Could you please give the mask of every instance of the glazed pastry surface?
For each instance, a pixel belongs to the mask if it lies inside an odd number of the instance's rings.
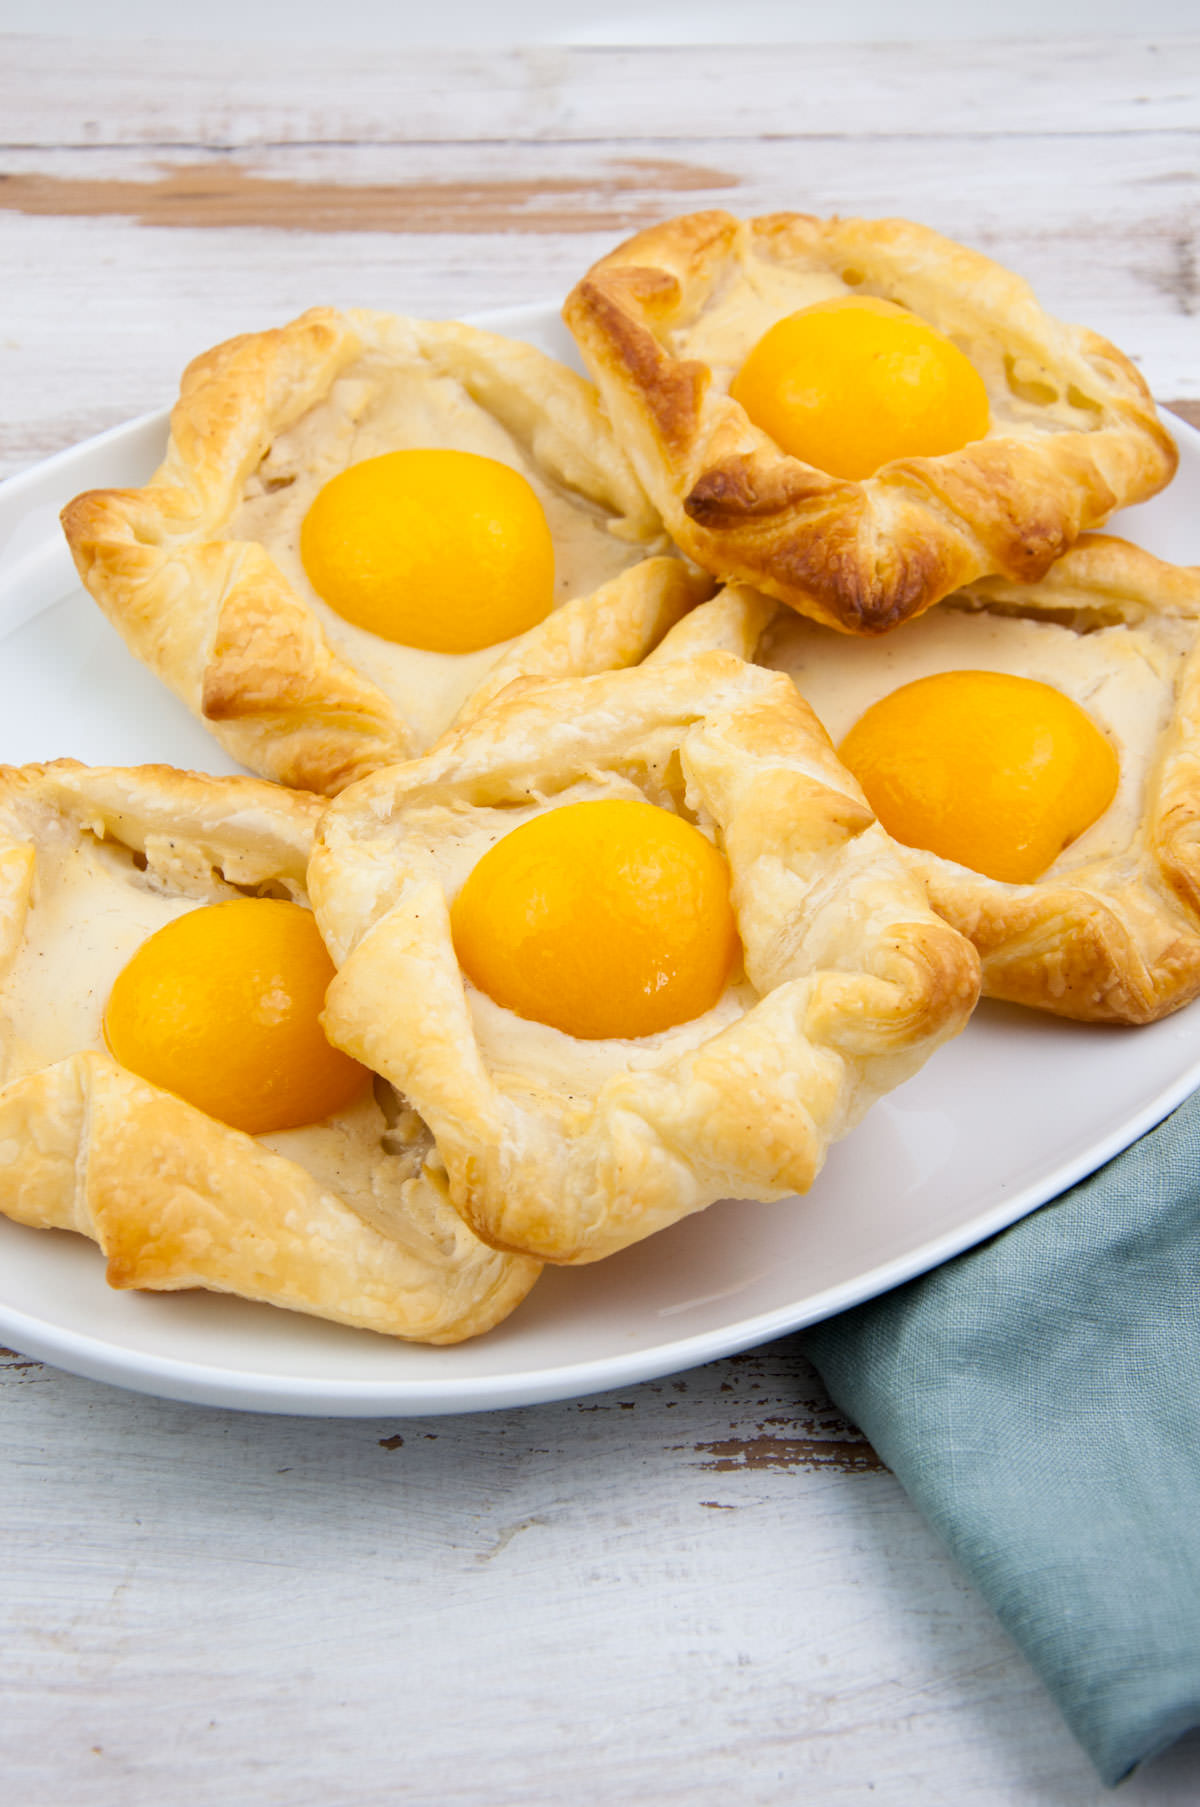
[[[428,1132],[404,1102],[382,1085],[319,1124],[251,1138],[121,1069],[105,1049],[102,1017],[113,979],[145,937],[192,908],[241,896],[271,894],[305,902],[304,877],[320,802],[250,779],[211,779],[161,768],[94,770],[61,763],[0,773],[0,897],[3,926],[0,1001],[0,1212],[35,1227],[70,1228],[94,1237],[108,1257],[111,1284],[160,1290],[205,1286],[417,1341],[454,1342],[488,1329],[512,1310],[536,1279],[537,1264],[495,1253],[477,1240],[447,1202]]]
[[[996,573],[1026,584],[1041,577],[1082,531],[1101,525],[1116,508],[1162,489],[1175,470],[1176,451],[1137,372],[1119,351],[1094,334],[1045,316],[1025,283],[986,258],[907,221],[821,220],[795,213],[744,221],[713,211],[684,217],[645,231],[600,261],[572,292],[563,311],[626,449],[680,548],[722,580],[751,583],[810,618],[855,635],[884,633],[977,578]],[[853,295],[889,300],[911,310],[965,353],[986,385],[992,417],[988,433],[953,453],[895,460],[861,481],[833,477],[781,451],[728,393],[733,375],[770,324],[813,303]]]
[[[725,1196],[768,1199],[809,1188],[833,1139],[849,1130],[873,1099],[908,1076],[966,1020],[977,991],[976,959],[968,944],[933,915],[812,715],[785,678],[720,654],[557,683],[527,682],[422,759],[362,781],[330,805],[309,873],[321,931],[339,967],[325,1015],[330,1038],[392,1080],[429,1124],[446,1165],[452,1201],[487,1241],[564,1264],[593,1261]],[[744,960],[714,1008],[694,1020],[645,1038],[586,1041],[517,1016],[480,994],[459,971],[448,907],[483,852],[534,814],[601,798],[631,798],[683,814],[727,854]]]
[[[1200,993],[1200,862],[1195,851],[1200,810],[1200,570],[1170,566],[1125,541],[1089,534],[1036,586],[1019,586],[997,578],[974,586],[880,641],[853,640],[797,618],[751,590],[733,585],[681,624],[652,656],[652,663],[693,655],[700,645],[725,647],[789,674],[837,742],[871,704],[912,679],[948,670],[1000,670],[1045,682],[1080,704],[1112,742],[1121,763],[1115,801],[1032,885],[1004,884],[919,848],[901,850],[940,913],[972,939],[982,955],[984,993],[1087,1020],[1145,1023],[1181,1007]]]
[[[166,681],[242,764],[280,782],[329,793],[379,765],[410,756],[516,676],[606,669],[636,661],[712,584],[668,550],[660,522],[615,443],[589,384],[539,351],[466,326],[316,308],[286,327],[230,341],[197,359],[184,375],[165,463],[144,491],[89,491],[64,510],[64,528],[83,581],[135,652]],[[555,607],[544,621],[511,640],[472,653],[442,654],[401,646],[344,620],[312,590],[299,555],[300,524],[323,483],[350,465],[390,450],[448,448],[484,454],[517,470],[530,482],[546,513],[557,557]]]

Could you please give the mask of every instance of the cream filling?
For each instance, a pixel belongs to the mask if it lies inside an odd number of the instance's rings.
[[[668,343],[672,355],[681,360],[698,359],[712,369],[715,386],[724,393],[752,349],[776,322],[805,307],[857,292],[829,269],[788,270],[761,258],[750,258],[725,285],[715,291],[697,318],[671,332]]]
[[[384,1113],[377,1090],[368,1089],[356,1103],[320,1123],[258,1136],[258,1143],[306,1170],[322,1188],[336,1195],[378,1230],[427,1258],[427,1237],[436,1233],[431,1221],[422,1220],[425,1232],[398,1207],[400,1189],[406,1181],[420,1174],[432,1149],[432,1136],[416,1113],[402,1107],[389,1113],[400,1118],[394,1125]]]
[[[592,1040],[579,1039],[540,1022],[521,1018],[468,983],[467,998],[474,1030],[485,1063],[495,1084],[508,1095],[567,1108],[590,1105],[609,1078],[630,1073],[654,1072],[692,1052],[741,1019],[759,1001],[757,992],[743,979],[729,984],[713,1009],[651,1037]]]
[[[4,1080],[13,1081],[85,1049],[103,1049],[102,1018],[113,982],[143,941],[160,928],[198,906],[194,898],[165,895],[137,869],[127,848],[86,837],[74,845],[40,844],[38,849],[33,895],[20,946],[0,989],[0,1035],[3,1039]],[[239,895],[229,886],[227,896]]]
[[[169,894],[158,888],[152,875],[139,871],[126,847],[85,835],[78,841],[51,830],[39,844],[33,893],[22,940],[0,988],[0,1072],[6,1085],[84,1050],[105,1051],[102,1020],[113,982],[147,936],[202,904],[195,898]],[[404,1226],[395,1212],[396,1186],[419,1170],[431,1140],[416,1114],[397,1106],[387,1115],[370,1089],[358,1102],[323,1122],[256,1137],[263,1146],[303,1167],[319,1183],[391,1236],[404,1238]],[[210,901],[244,895],[233,886],[217,886]]]
[[[869,279],[851,285],[825,265],[780,264],[751,253],[706,300],[696,317],[663,336],[667,350],[678,359],[696,359],[712,369],[714,389],[724,394],[752,349],[775,322],[814,303],[846,296],[870,296],[892,300],[900,299]],[[1045,367],[1034,347],[1007,343],[996,328],[973,313],[970,300],[945,297],[945,318],[922,315],[969,357],[987,389],[993,432],[1022,438],[1042,433],[1094,430],[1100,418],[1099,406],[1064,374]],[[1082,384],[1092,380],[1082,369],[1076,373]]]
[[[424,745],[439,736],[494,663],[524,636],[469,653],[438,653],[398,645],[347,622],[318,597],[308,580],[299,554],[300,528],[312,502],[327,480],[353,464],[396,449],[460,449],[490,457],[520,472],[530,482],[544,510],[554,544],[556,605],[590,593],[643,558],[646,549],[613,536],[604,510],[548,482],[505,428],[452,378],[434,374],[425,363],[402,364],[369,353],[356,360],[335,382],[328,396],[277,438],[248,484],[243,501],[225,529],[225,538],[261,543],[301,599],[312,608],[334,650],[381,689]]]
[[[502,1092],[568,1110],[591,1102],[607,1080],[620,1073],[657,1070],[688,1054],[744,1016],[760,1000],[757,991],[739,974],[735,974],[713,1009],[653,1036],[591,1040],[576,1038],[546,1024],[521,1017],[464,980],[468,1011],[485,1066]],[[452,902],[476,864],[505,835],[550,807],[607,799],[647,800],[645,790],[617,773],[608,772],[576,783],[551,801],[535,796],[527,806],[488,812],[433,804],[414,814],[410,827],[417,845],[433,851],[434,863],[448,902]]]
[[[881,637],[868,639],[842,635],[781,609],[758,650],[758,662],[788,672],[837,745],[867,708],[902,685],[935,673],[966,669],[1006,672],[1045,682],[1077,702],[1112,742],[1120,763],[1119,789],[1110,808],[1059,856],[1043,877],[1051,879],[1098,860],[1122,857],[1137,846],[1159,762],[1162,737],[1172,721],[1182,664],[1195,639],[1195,625],[1162,619],[1137,627],[1118,625],[1081,633],[1057,623],[964,610],[943,604]]]
[[[49,827],[39,843],[33,894],[20,944],[0,988],[0,1074],[6,1084],[85,1050],[104,1050],[103,1017],[113,982],[143,941],[168,923],[207,902],[244,894],[217,880],[205,900],[166,892],[153,872],[142,872],[125,846]],[[656,1070],[683,1057],[741,1018],[758,1001],[756,991],[738,974],[711,1011],[653,1036],[592,1041],[572,1037],[547,1025],[519,1017],[467,983],[467,1004],[484,1061],[500,1089],[544,1107],[585,1108],[609,1078],[620,1073]],[[259,1136],[260,1144],[305,1168],[319,1183],[389,1234],[398,1234],[394,1206],[397,1185],[420,1170],[433,1145],[422,1119],[379,1084],[352,1106],[321,1123]],[[548,805],[539,797],[523,808],[485,819],[436,807],[422,828],[435,830],[438,870],[451,898],[490,845]],[[566,800],[620,796],[643,798],[640,788],[614,774],[573,787]]]

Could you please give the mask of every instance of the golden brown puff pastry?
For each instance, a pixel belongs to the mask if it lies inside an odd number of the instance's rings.
[[[89,491],[64,510],[64,530],[85,586],[139,657],[157,672],[241,764],[278,782],[327,793],[431,743],[458,713],[470,714],[515,676],[591,671],[635,662],[712,583],[676,557],[647,556],[665,545],[661,524],[613,438],[590,383],[531,347],[465,326],[317,308],[282,328],[233,339],[196,359],[184,374],[165,461],[146,489]],[[447,446],[482,453],[521,470],[542,502],[555,543],[557,606],[543,622],[515,639],[474,653],[442,654],[400,646],[343,620],[312,591],[297,550],[301,522],[322,484],[352,463],[398,448]]]
[[[430,1126],[445,1164],[453,1203],[486,1241],[557,1263],[592,1262],[728,1195],[772,1200],[810,1187],[832,1142],[965,1023],[979,982],[973,949],[934,915],[807,707],[787,680],[721,653],[566,682],[526,681],[421,759],[365,779],[329,805],[309,871],[310,896],[339,973],[329,988],[325,1021],[330,1038],[392,1081]],[[641,800],[687,815],[728,857],[744,962],[710,1012],[655,1036],[591,1042],[516,1016],[464,981],[453,946],[448,906],[484,851],[522,822],[567,804],[605,798]]]
[[[122,1068],[103,1049],[101,1017],[113,979],[147,934],[200,903],[265,892],[304,901],[304,877],[320,802],[252,779],[215,779],[159,767],[91,770],[67,761],[24,769],[0,768],[0,1212],[25,1225],[76,1230],[95,1239],[106,1254],[111,1285],[162,1291],[204,1286],[404,1338],[446,1344],[488,1330],[518,1305],[538,1275],[537,1263],[496,1253],[477,1240],[449,1204],[427,1130],[385,1085],[322,1123],[255,1138],[227,1127]]]
[[[853,641],[800,619],[746,586],[730,586],[672,631],[652,657],[652,665],[718,646],[788,672],[838,742],[867,707],[903,684],[938,670],[1004,670],[1051,684],[1084,707],[1117,748],[1122,774],[1112,806],[1032,884],[1005,884],[924,850],[900,849],[941,916],[971,938],[982,956],[984,993],[1076,1019],[1144,1024],[1179,1008],[1200,994],[1200,568],[1173,567],[1127,541],[1088,534],[1035,586],[1020,586],[998,576],[982,580],[882,641]]]
[[[1024,282],[983,256],[908,221],[831,219],[784,213],[743,221],[717,211],[678,218],[640,233],[596,264],[567,299],[565,315],[625,448],[680,548],[722,579],[751,583],[805,615],[851,634],[878,634],[921,612],[954,590],[989,573],[1028,583],[1040,577],[1084,529],[1099,527],[1116,508],[1156,493],[1172,478],[1178,456],[1139,374],[1122,354],[1094,333],[1047,317]],[[786,454],[752,422],[727,389],[748,353],[774,322],[815,302],[850,294],[883,298],[911,309],[966,353],[987,387],[992,421],[986,436],[944,456],[896,460],[862,482],[836,478]]]

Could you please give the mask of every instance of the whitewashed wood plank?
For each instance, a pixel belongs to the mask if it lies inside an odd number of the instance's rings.
[[[1195,368],[1197,169],[1192,139],[1164,132],[1103,141],[1065,137],[963,141],[951,156],[933,135],[891,143],[885,158],[871,141],[676,142],[668,159],[651,140],[604,146],[508,145],[480,164],[477,149],[464,145],[291,146],[214,159],[194,151],[163,161],[142,151],[12,152],[0,191],[0,257],[22,273],[21,297],[33,314],[0,348],[0,382],[8,404],[0,438],[0,467],[9,472],[50,447],[155,404],[173,391],[177,369],[201,344],[288,315],[317,297],[437,315],[560,296],[590,260],[632,228],[676,211],[715,203],[748,212],[797,203],[818,212],[908,213],[982,247],[1031,278],[1048,308],[1099,327],[1139,360],[1157,393],[1184,398],[1200,394]],[[244,218],[245,227],[130,229],[116,212],[75,220],[20,212],[20,207],[135,207],[146,197],[148,218]],[[389,234],[298,231],[294,222],[363,223],[381,213],[400,229]],[[90,323],[87,335],[50,330],[63,313]],[[847,91],[862,118],[861,76]]]
[[[243,1777],[263,1802],[597,1803],[846,1802],[999,1804],[1043,1797],[1091,1806],[1102,1792],[1031,1675],[881,1469],[843,1474],[798,1450],[797,1427],[819,1448],[842,1438],[793,1342],[591,1402],[457,1420],[325,1423],[200,1412],[127,1396],[11,1360],[0,1366],[0,1402],[10,1481],[0,1498],[9,1711],[0,1718],[0,1768],[13,1798],[102,1807],[227,1802]],[[753,1458],[732,1467],[721,1453],[732,1443]]]
[[[1196,238],[1200,227],[1200,169],[1188,138],[1164,133],[1119,146],[1082,139],[1033,139],[1019,148],[985,139],[961,151],[948,169],[941,144],[927,137],[895,145],[884,162],[871,144],[813,147],[792,143],[722,146],[703,139],[678,147],[682,155],[661,160],[650,143],[630,140],[618,149],[509,145],[480,165],[477,151],[463,146],[287,148],[217,158],[197,153],[162,158],[127,152],[11,154],[0,190],[0,231],[12,233],[26,220],[60,221],[57,260],[52,228],[33,246],[13,242],[5,266],[37,280],[36,252],[66,265],[73,257],[87,261],[81,279],[102,286],[107,231],[86,236],[87,224],[141,223],[146,262],[159,264],[165,243],[187,264],[205,252],[153,236],[199,230],[231,234],[227,246],[209,248],[215,264],[236,267],[256,250],[250,233],[272,234],[263,244],[285,260],[295,257],[297,233],[334,239],[322,256],[350,272],[384,248],[345,241],[352,235],[443,240],[453,249],[422,245],[414,254],[434,264],[469,255],[484,292],[498,247],[462,247],[459,239],[525,237],[549,240],[577,269],[629,231],[680,211],[718,205],[744,214],[791,205],[815,212],[916,217],[1021,269],[1041,288],[1052,282],[1048,306],[1081,291],[1146,289],[1181,314],[1200,307]],[[511,246],[536,286],[546,244]],[[72,242],[73,222],[85,235]]]
[[[1040,134],[1010,141],[984,135],[956,146],[949,167],[947,145],[935,132],[913,135],[889,148],[886,159],[871,141],[809,143],[795,134],[751,143],[701,136],[664,147],[651,137],[629,137],[604,147],[515,142],[487,149],[468,144],[245,147],[235,152],[107,147],[94,150],[22,149],[5,152],[0,216],[63,218],[131,218],[148,227],[462,234],[627,232],[672,212],[718,205],[743,213],[787,205],[812,211],[919,217],[946,230],[969,221],[978,234],[1016,228],[1028,234],[1114,235],[1114,262],[1122,255],[1120,240],[1142,222],[1168,222],[1181,251],[1194,246],[1200,190],[1200,130],[1141,134],[1122,141],[1100,134],[1064,137]]]
[[[883,1470],[830,1467],[829,1452],[853,1446],[792,1340],[676,1378],[588,1401],[452,1420],[319,1422],[199,1411],[119,1393],[10,1358],[0,1362],[0,1416],[7,1460],[0,1506],[6,1651],[0,1758],[8,1799],[71,1807],[208,1807],[249,1798],[288,1807],[444,1802],[452,1807],[613,1806],[642,1798],[662,1807],[874,1803],[878,1807],[1098,1807],[1107,1797],[1027,1668]],[[1200,1778],[1200,1743],[1193,1741],[1122,1792],[1134,1807],[1190,1807]],[[754,1457],[731,1468],[712,1452],[732,1442]],[[815,1453],[797,1450],[796,1428],[808,1430]]]
[[[620,231],[529,233],[313,233],[256,227],[209,229],[139,227],[123,218],[32,217],[0,210],[0,265],[20,274],[19,286],[10,285],[0,349],[0,471],[8,473],[57,448],[171,399],[183,364],[200,349],[233,333],[276,323],[316,301],[372,306],[441,318],[504,305],[557,301],[594,258],[618,241]],[[1050,179],[1038,190],[1031,161],[1022,167],[1037,199],[1014,209],[1011,166],[984,148],[952,178],[926,145],[908,147],[882,170],[867,151],[839,159],[836,169],[806,169],[806,196],[819,211],[906,211],[982,248],[1028,277],[1050,311],[1094,325],[1139,361],[1154,391],[1165,398],[1200,398],[1200,350],[1189,187],[1171,176],[1172,159],[1132,159],[1123,177],[1091,180],[1092,149],[1073,143],[1070,167],[1046,154]],[[634,197],[626,225],[712,199],[750,212],[795,198],[748,153],[736,192],[672,194],[656,187]],[[422,158],[419,171],[399,167],[395,175],[425,181],[442,166]],[[528,163],[519,165],[522,181],[537,179]]]
[[[576,141],[692,137],[757,139],[766,135],[873,138],[935,131],[946,137],[1102,130],[1114,134],[1194,128],[1200,37],[1151,43],[1100,37],[1054,43],[1022,42],[684,47],[661,49],[557,48],[478,52],[258,45],[250,34],[234,55],[222,45],[82,40],[67,48],[53,39],[11,37],[4,42],[3,141],[11,145],[81,144],[244,145],[277,142],[398,142],[545,138]]]

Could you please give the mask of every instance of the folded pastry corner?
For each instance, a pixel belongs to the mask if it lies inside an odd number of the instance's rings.
[[[81,580],[138,658],[155,671],[242,765],[279,783],[331,794],[367,772],[415,753],[517,675],[587,672],[636,662],[686,609],[711,590],[711,580],[667,550],[660,520],[618,447],[589,382],[532,347],[463,324],[410,320],[367,311],[314,308],[281,328],[239,336],[196,358],[183,376],[164,463],[143,489],[87,491],[63,510],[63,525]],[[304,517],[324,485],[355,464],[402,449],[467,451],[506,465],[527,479],[545,515],[555,555],[554,605],[544,619],[509,638],[465,652],[401,644],[335,612],[310,583],[299,545]]]
[[[303,904],[305,873],[321,802],[250,778],[216,779],[165,768],[90,769],[63,760],[43,767],[0,768],[0,1213],[26,1226],[75,1230],[100,1244],[113,1287],[168,1291],[201,1286],[410,1340],[449,1344],[488,1330],[515,1309],[538,1275],[537,1262],[496,1252],[479,1241],[449,1204],[431,1140],[415,1115],[382,1084],[319,1123],[258,1136],[233,1128],[120,1066],[105,1046],[101,1019],[113,979],[146,936],[192,910],[242,897],[277,896]]]
[[[1086,711],[1117,754],[1119,780],[1111,805],[1031,882],[1009,883],[917,845],[895,848],[942,917],[971,939],[981,955],[984,994],[1078,1020],[1134,1024],[1156,1021],[1200,996],[1200,567],[1177,567],[1114,535],[1085,534],[1036,585],[993,576],[965,587],[934,610],[879,642],[856,641],[800,618],[749,586],[730,585],[673,629],[651,656],[651,668],[718,647],[788,673],[838,743],[865,711],[900,686],[939,673],[1006,672],[1051,687]]]
[[[561,1264],[592,1262],[726,1196],[773,1199],[809,1189],[833,1140],[963,1026],[978,995],[978,965],[969,943],[934,913],[789,680],[717,653],[563,682],[526,681],[420,759],[364,779],[333,802],[324,818],[309,873],[310,894],[338,972],[328,992],[325,1020],[330,1039],[392,1081],[429,1125],[444,1161],[451,1200],[486,1241]],[[742,954],[715,1006],[655,1034],[585,1038],[503,1007],[465,977],[455,949],[450,907],[477,863],[512,831],[572,805],[626,799],[680,815],[726,857]]]
[[[713,210],[674,219],[643,231],[600,260],[574,288],[563,311],[625,449],[680,549],[721,580],[751,583],[804,615],[850,634],[873,635],[892,629],[964,585],[991,573],[1026,583],[1037,580],[1083,531],[1100,526],[1119,507],[1151,496],[1172,478],[1178,455],[1139,373],[1121,352],[1093,332],[1046,316],[1026,283],[991,260],[924,227],[902,220],[822,219],[794,212],[744,220]],[[991,419],[986,432],[936,456],[898,456],[866,476],[835,475],[784,450],[730,391],[745,360],[769,329],[803,309],[853,298],[893,304],[932,328],[970,361],[985,387]]]

